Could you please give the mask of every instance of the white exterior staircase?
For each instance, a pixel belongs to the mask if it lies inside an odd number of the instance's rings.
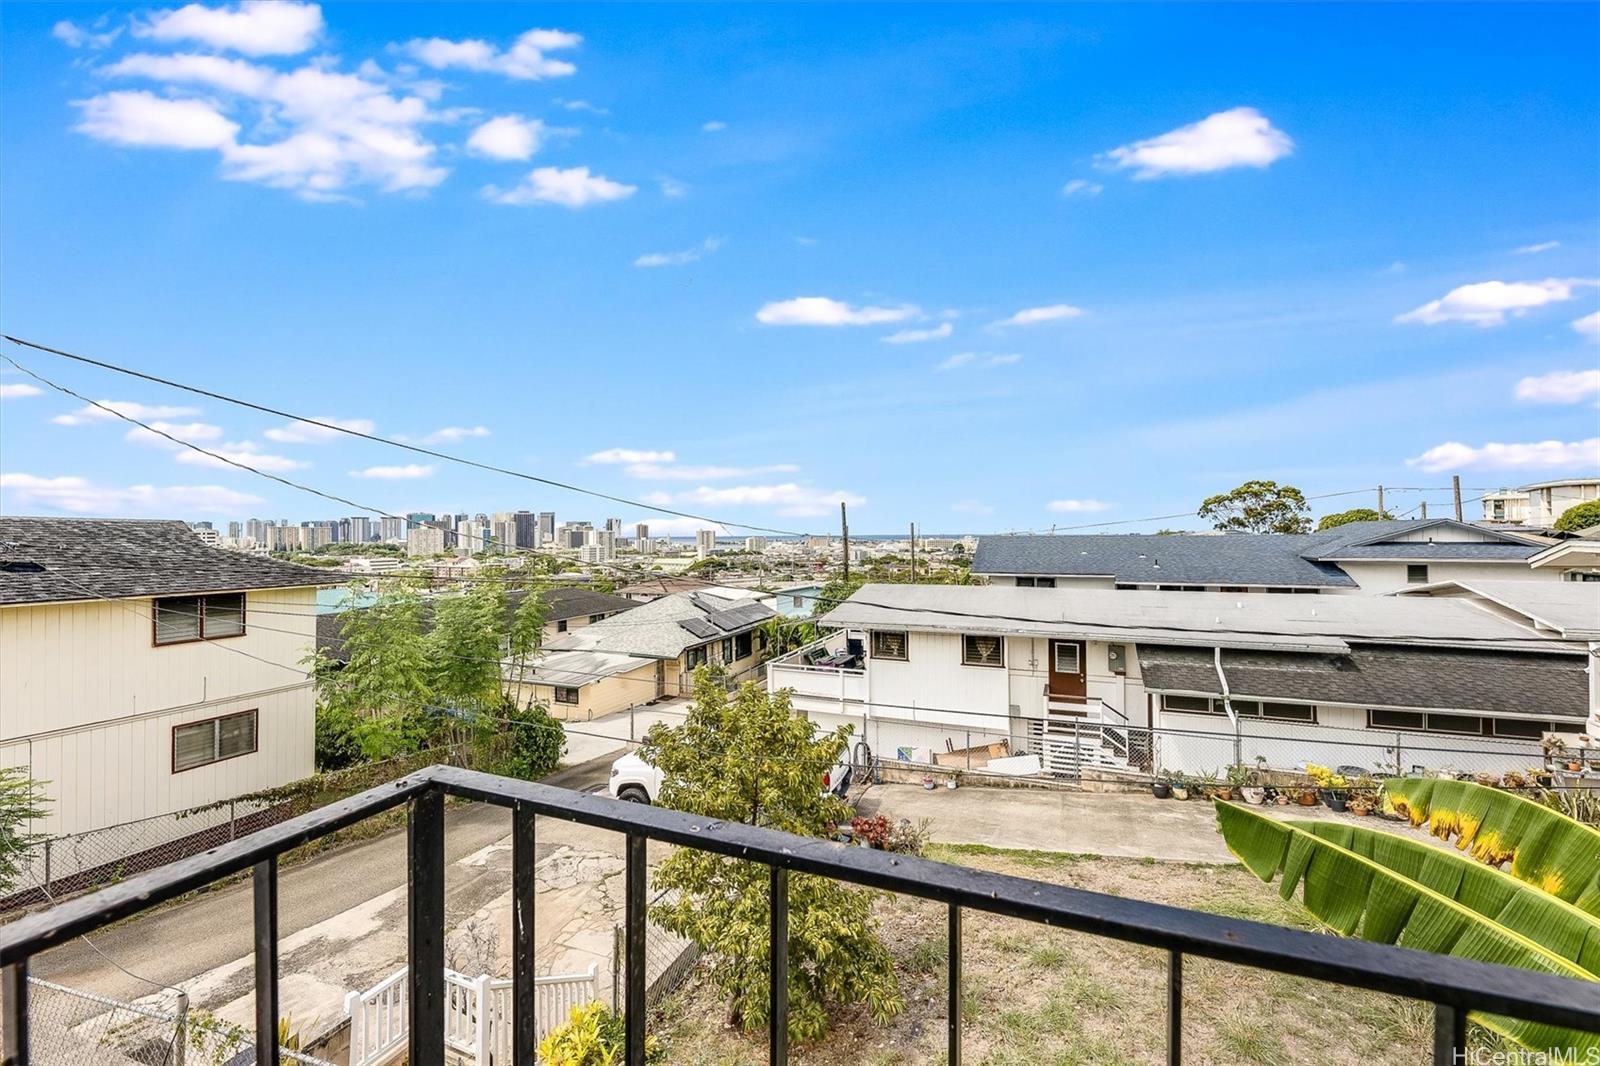
[[[1045,719],[1027,718],[1026,740],[1030,748],[1038,753],[1043,771],[1056,776],[1078,777],[1085,769],[1137,774],[1141,771],[1130,759],[1130,732],[1126,718],[1102,700],[1090,699],[1082,703],[1054,701],[1047,698]]]

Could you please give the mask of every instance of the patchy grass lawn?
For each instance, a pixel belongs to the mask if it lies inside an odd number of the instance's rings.
[[[1167,953],[970,911],[964,920],[964,1060],[985,1066],[1067,1066],[1165,1062]],[[1431,1011],[1416,1002],[1191,957],[1185,961],[1184,1061],[1222,1066],[1425,1062],[1430,1058]],[[945,1062],[945,909],[919,900],[883,899],[877,911],[895,959],[906,1011],[883,1027],[857,1009],[843,1011],[825,1041],[793,1050],[792,1061],[813,1066],[895,1066]],[[933,844],[930,858],[1072,886],[1298,928],[1316,927],[1299,903],[1288,903],[1240,866],[1193,865]],[[766,1061],[765,1032],[746,1034],[727,1028],[725,1004],[702,982],[692,980],[651,1021],[676,1066],[755,1066]]]

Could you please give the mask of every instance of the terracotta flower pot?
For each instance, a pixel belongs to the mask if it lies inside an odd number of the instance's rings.
[[[1309,790],[1300,792],[1297,797],[1298,804],[1304,806],[1313,806],[1317,804],[1317,797],[1315,793]]]

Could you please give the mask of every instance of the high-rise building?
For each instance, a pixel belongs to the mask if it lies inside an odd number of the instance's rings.
[[[622,529],[622,519],[619,517],[611,517],[606,519],[605,526],[606,530],[620,535]]]
[[[520,510],[511,514],[510,518],[512,525],[513,535],[509,542],[512,548],[519,550],[536,548],[539,544],[537,516],[527,510]]]
[[[355,543],[366,543],[372,540],[372,519],[365,516],[355,516],[348,519],[348,539]]]
[[[634,544],[636,551],[644,555],[650,555],[654,553],[654,545],[649,534],[649,528],[647,524],[641,523],[636,525]]]
[[[242,524],[237,521],[230,521],[228,525],[228,535],[229,539],[237,543],[242,537]]]
[[[714,530],[702,529],[696,531],[696,551],[697,559],[706,559],[715,551],[716,541],[716,534]]]
[[[557,539],[558,546],[569,549],[582,548],[588,541],[588,535],[594,531],[583,526],[562,526]]]
[[[554,543],[556,539],[556,516],[554,512],[539,512],[538,517],[539,544]]]
[[[615,559],[616,553],[617,534],[615,530],[607,529],[594,531],[592,545],[598,549],[597,558],[585,560],[592,562],[609,562]]]
[[[209,547],[219,547],[221,538],[219,533],[212,527],[211,523],[196,523],[191,527],[193,532],[200,540],[204,544]]]
[[[635,537],[636,541],[641,542],[648,541],[650,536],[648,523],[637,523],[635,530]]]
[[[744,539],[744,548],[746,552],[760,553],[765,552],[768,546],[768,538],[764,536],[749,536]]]
[[[408,520],[397,517],[385,517],[380,519],[380,525],[379,536],[382,541],[388,543],[404,543],[408,529]]]
[[[436,525],[430,523],[417,526],[406,534],[406,550],[408,555],[414,557],[435,555],[446,551],[445,531]]]
[[[436,517],[434,513],[424,512],[411,512],[406,515],[406,532],[416,529],[425,524],[434,522]]]
[[[462,516],[457,519],[455,530],[456,536],[456,554],[462,556],[468,556],[480,551],[488,550],[489,545],[486,527],[466,516]]]

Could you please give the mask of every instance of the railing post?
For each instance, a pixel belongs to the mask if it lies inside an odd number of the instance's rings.
[[[1405,776],[1402,741],[1402,734],[1397,731],[1395,737],[1395,746],[1396,776],[1401,777]]]
[[[962,1049],[963,980],[962,975],[962,913],[959,905],[951,904],[948,909],[947,944],[947,1066],[960,1066]]]
[[[431,787],[411,798],[408,813],[408,863],[410,874],[408,897],[408,1062],[419,1065],[443,1063],[445,1054],[444,923],[444,795],[438,787]]]
[[[626,836],[625,903],[625,1066],[645,1066],[646,1006],[647,977],[646,968],[646,837],[631,833]]]
[[[350,1019],[348,1060],[351,1066],[362,1066],[365,1059],[365,1012],[361,994],[357,991],[347,992],[344,1002],[345,1012]]]
[[[277,1066],[279,1061],[278,1020],[279,1016],[278,961],[278,918],[277,857],[270,857],[255,864],[252,874],[254,910],[255,1041],[257,1066]]]
[[[519,802],[512,809],[512,828],[513,986],[512,995],[513,1063],[525,1064],[534,1062],[538,1039],[536,1013],[535,905],[536,889],[535,862],[535,817],[533,809]]]
[[[27,1066],[30,1061],[30,1045],[28,1025],[28,1003],[27,962],[24,960],[4,967],[0,972],[0,1062],[5,1066]]]
[[[475,980],[473,985],[476,1004],[474,1043],[474,1052],[477,1066],[490,1066],[491,1030],[494,1023],[490,989],[491,977],[487,974],[482,974]]]
[[[177,1008],[174,1031],[173,1066],[185,1066],[187,1049],[187,1017],[190,1006],[190,1001],[187,993],[179,992],[177,999]]]
[[[774,865],[770,870],[769,920],[769,1063],[773,1066],[783,1066],[788,1060],[789,975],[788,956],[788,870]]]
[[[44,861],[44,877],[43,886],[47,899],[49,895],[49,888],[52,878],[52,840],[48,838],[43,843]]]
[[[1168,996],[1168,1066],[1178,1066],[1182,1061],[1182,1012],[1183,956],[1180,951],[1170,950],[1169,955]]]
[[[1458,1008],[1444,1004],[1436,1004],[1433,1052],[1433,1066],[1461,1066],[1466,1060],[1466,1012]]]

